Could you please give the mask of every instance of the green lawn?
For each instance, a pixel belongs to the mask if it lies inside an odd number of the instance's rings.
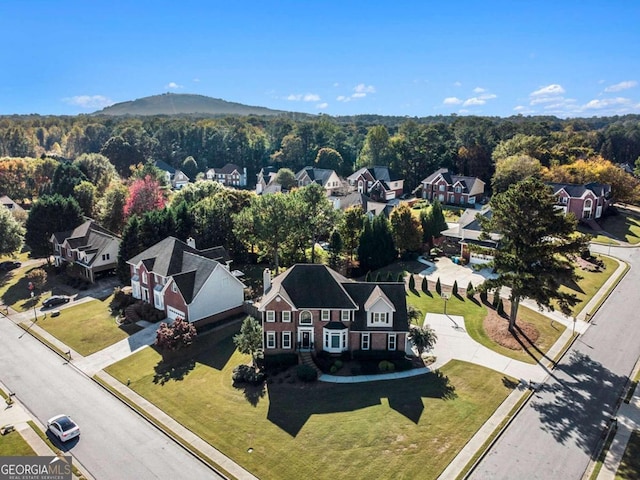
[[[616,475],[616,480],[634,480],[640,478],[640,431],[637,430],[632,433],[622,459]]]
[[[223,335],[218,331],[201,340],[195,362],[185,361],[169,371],[158,371],[161,356],[152,348],[147,348],[106,369],[121,382],[131,381],[130,387],[261,479],[301,478],[327,479],[344,478],[436,478],[515,386],[514,381],[498,373],[475,365],[453,361],[436,373],[400,380],[348,385],[322,383],[302,384],[295,380],[295,373],[287,371],[270,380],[265,390],[234,388],[230,377],[236,365],[248,362],[248,358],[235,350],[231,338],[237,327]]]
[[[40,307],[43,301],[52,295],[59,294],[71,294],[72,290],[61,282],[61,277],[52,273],[48,274],[47,282],[35,298],[30,298],[30,292],[28,288],[28,281],[25,276],[31,270],[42,266],[44,260],[33,265],[24,265],[19,268],[6,273],[0,273],[0,303],[7,305],[17,311],[21,312],[31,309],[35,306]]]
[[[501,354],[511,358],[533,364],[540,360],[542,356],[557,340],[566,328],[558,324],[552,325],[549,319],[540,313],[522,306],[519,308],[518,319],[531,323],[536,326],[540,334],[535,347],[525,340],[526,350],[514,350],[501,346],[489,338],[483,326],[483,321],[486,316],[488,307],[463,297],[451,297],[447,302],[447,314],[464,316],[465,326],[470,336],[479,343]],[[444,313],[444,300],[437,296],[436,292],[431,292],[431,296],[420,291],[407,293],[407,303],[417,308],[424,314],[428,312]]]
[[[128,337],[127,332],[116,325],[115,319],[110,313],[109,306],[112,296],[102,300],[93,300],[60,310],[60,315],[56,317],[47,316],[47,319],[38,319],[38,325],[45,330],[83,356],[89,355]]]
[[[5,435],[0,435],[0,457],[7,456],[35,456],[36,454],[17,431],[13,431]]]
[[[581,278],[577,284],[565,285],[561,286],[561,291],[570,292],[577,295],[579,302],[573,309],[573,316],[578,315],[595,294],[602,286],[610,276],[614,273],[618,266],[618,261],[605,256],[597,255],[597,257],[603,261],[605,266],[604,270],[597,272],[589,272],[576,267],[576,272]]]
[[[606,217],[602,224],[602,228],[616,239],[634,244],[640,243],[640,217],[634,214],[626,213],[621,209],[620,214]]]

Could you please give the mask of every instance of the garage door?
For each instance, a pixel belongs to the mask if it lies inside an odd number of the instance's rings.
[[[185,314],[184,312],[169,306],[167,306],[167,314],[169,319],[174,321],[177,317],[186,318]]]

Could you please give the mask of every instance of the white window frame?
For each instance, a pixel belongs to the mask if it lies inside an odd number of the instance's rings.
[[[266,313],[265,318],[266,322],[267,322],[271,323],[276,321],[275,316],[275,311],[271,310],[267,310]]]
[[[288,331],[283,331],[282,334],[282,340],[281,338],[282,344],[282,349],[291,349],[292,347],[292,332]]]
[[[175,280],[172,284],[171,289],[173,293],[177,293],[178,292],[178,288],[176,282],[175,284]]]
[[[370,334],[370,333],[363,333],[361,336],[361,340],[360,344],[361,350],[370,350],[371,341]]]
[[[388,336],[387,343],[387,347],[389,351],[395,351],[397,348],[397,334],[391,332]]]
[[[142,277],[142,281],[144,284],[148,284],[148,274],[147,272],[143,272]]]
[[[291,312],[289,311],[282,311],[281,314],[282,316],[281,321],[286,323],[290,323],[291,321]]]
[[[350,321],[350,311],[348,310],[342,310],[341,313],[341,321]]]
[[[299,316],[299,321],[297,322],[301,325],[312,325],[313,323],[313,317],[312,313],[306,310],[302,312],[301,312]],[[309,320],[307,323],[306,321],[304,322],[302,321],[303,317],[303,315],[307,315],[309,316]]]
[[[268,331],[267,333],[266,331],[266,348],[269,349],[275,349],[276,347],[276,332],[272,331]]]
[[[437,187],[440,187],[437,189],[441,192],[444,192],[445,190],[445,185],[443,184],[441,184]]]
[[[330,321],[331,316],[330,315],[330,310],[321,310],[321,320],[324,321]]]
[[[371,312],[371,325],[375,326],[380,325],[389,325],[389,313],[387,312]]]

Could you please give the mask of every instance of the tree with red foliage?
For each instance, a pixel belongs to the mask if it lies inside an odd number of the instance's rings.
[[[183,318],[177,317],[172,324],[162,323],[161,324],[157,331],[155,344],[162,350],[169,351],[175,351],[186,347],[192,344],[197,334],[196,328],[191,323],[186,321]]]
[[[165,192],[161,189],[158,181],[147,175],[143,179],[139,179],[132,182],[129,188],[129,195],[124,207],[124,213],[127,218],[136,214],[140,215],[147,211],[158,210],[164,208],[166,201]]]

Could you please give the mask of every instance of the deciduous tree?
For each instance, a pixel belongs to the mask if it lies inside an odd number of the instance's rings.
[[[0,256],[11,255],[17,252],[21,249],[24,240],[25,230],[23,226],[18,222],[7,208],[0,206]]]
[[[262,340],[263,332],[259,321],[249,315],[243,322],[241,328],[240,333],[234,336],[233,340],[239,352],[246,355],[250,355],[252,360],[252,364],[255,368],[257,354],[262,351],[263,339]]]
[[[197,333],[195,326],[182,318],[178,317],[170,324],[163,322],[157,330],[155,343],[161,350],[170,351],[176,351],[190,346],[195,340]]]
[[[150,176],[147,176],[143,179],[138,179],[133,181],[129,188],[129,193],[124,208],[124,214],[127,219],[133,215],[164,208],[166,202],[165,193],[161,190],[158,182]]]
[[[76,200],[71,197],[63,197],[59,195],[44,196],[34,203],[30,210],[26,223],[26,230],[25,241],[29,246],[33,256],[47,256],[51,254],[51,245],[49,241],[53,233],[62,232],[72,230],[81,224],[83,220],[82,216],[82,212]]]
[[[412,210],[407,203],[403,203],[394,209],[390,216],[390,220],[394,242],[401,254],[408,252],[415,252],[420,250],[422,244],[423,234],[423,229],[418,219],[412,214]]]

